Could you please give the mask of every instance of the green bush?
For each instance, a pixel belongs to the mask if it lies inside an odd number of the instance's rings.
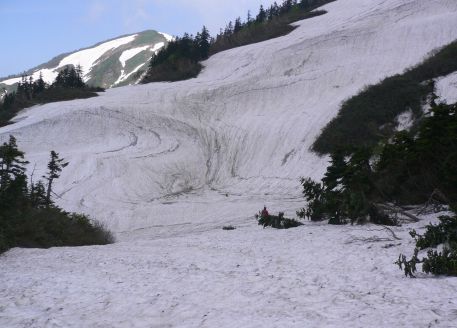
[[[457,203],[457,105],[433,104],[430,111],[421,121],[414,131],[408,132],[404,131],[396,133],[387,143],[374,147],[352,147],[343,151],[339,150],[331,154],[331,161],[321,182],[315,182],[308,178],[302,178],[301,182],[307,206],[296,213],[300,217],[315,220],[328,219],[330,224],[359,223],[367,221],[378,224],[389,225],[397,225],[396,219],[389,212],[401,211],[397,205],[426,203],[432,195],[436,194],[447,204]],[[394,204],[386,207],[385,203]]]
[[[442,216],[439,218],[440,222],[438,225],[427,225],[424,235],[418,235],[413,229],[410,233],[417,243],[412,258],[408,261],[405,255],[401,254],[396,262],[400,269],[404,271],[405,275],[414,278],[417,270],[416,265],[422,263],[422,272],[438,275],[446,275],[457,276],[457,214],[452,217],[448,216]],[[419,251],[429,248],[435,248],[440,245],[443,245],[443,250],[440,252],[435,249],[428,249],[426,257],[419,259],[418,256]]]
[[[0,232],[0,246],[3,252],[12,247],[37,248],[43,248],[67,246],[102,245],[109,244],[114,242],[114,238],[110,232],[103,227],[100,223],[92,221],[86,216],[81,214],[69,213],[55,207],[37,209],[31,208],[18,210],[10,214],[8,221],[8,227],[5,227],[5,220],[2,220],[3,231],[7,231],[3,236],[3,243]]]
[[[418,235],[415,230],[411,230],[410,234],[416,241],[416,247],[420,250],[437,246],[444,243],[450,244],[457,243],[457,217],[442,216],[439,218],[440,222],[437,226],[432,224],[426,226],[426,232],[422,235]]]
[[[201,70],[202,70],[202,66],[199,62],[193,61],[187,58],[179,58],[171,61],[171,59],[165,62],[151,66],[150,67],[146,76],[143,78],[142,83],[159,82],[167,81],[171,82],[189,79],[192,78],[197,77]]]
[[[457,202],[457,142],[457,105],[447,105],[441,104],[432,107],[428,116],[423,118],[415,131],[398,133],[387,143],[379,149],[379,160],[377,161],[373,178],[378,194],[388,201],[395,201],[401,204],[418,204],[426,202],[434,191],[439,191],[448,203]]]
[[[391,218],[376,205],[377,198],[377,190],[373,179],[374,173],[369,161],[372,156],[371,150],[362,148],[350,154],[339,152],[332,154],[330,164],[321,182],[316,182],[309,178],[301,178],[301,182],[303,189],[303,194],[307,203],[307,206],[298,211],[297,215],[302,218],[307,218],[314,221],[328,220],[328,224],[340,225],[350,223],[364,223],[368,221],[375,224],[392,225],[398,224],[395,219]]]
[[[287,229],[297,227],[303,225],[302,223],[296,220],[287,218],[284,218],[284,213],[280,212],[278,216],[271,215],[265,216],[263,216],[259,213],[256,217],[258,220],[258,224],[263,226],[264,228],[268,226],[278,229]]]
[[[427,257],[423,259],[422,268],[424,273],[429,273],[437,275],[442,275],[457,276],[457,249],[454,248],[452,249],[445,247],[442,252],[438,252],[435,250],[428,250]]]
[[[55,205],[51,198],[53,181],[59,178],[61,170],[68,165],[60,158],[57,153],[52,151],[47,173],[44,177],[47,182],[47,186],[41,181],[35,184],[28,185],[28,180],[25,167],[28,162],[24,160],[24,153],[17,148],[16,139],[11,135],[9,141],[0,146],[0,253],[14,247],[35,247],[46,248],[60,246],[102,245],[115,242],[113,236],[104,226],[82,214],[70,213],[66,212]]]

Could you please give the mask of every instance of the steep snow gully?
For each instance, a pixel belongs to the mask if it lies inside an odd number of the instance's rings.
[[[275,211],[282,210],[291,215],[302,205],[298,180],[300,176],[321,177],[328,160],[309,152],[310,146],[327,122],[337,114],[341,102],[367,86],[420,62],[432,51],[457,39],[457,0],[339,0],[325,6],[327,14],[297,23],[298,28],[287,36],[217,54],[204,63],[205,68],[198,78],[178,83],[156,83],[109,90],[95,98],[44,105],[28,109],[15,118],[16,123],[0,129],[0,142],[14,133],[31,164],[44,169],[51,148],[71,162],[56,185],[57,202],[66,209],[91,214],[115,232],[119,242],[112,246],[70,249],[32,250],[15,249],[0,258],[0,327],[283,327],[457,327],[457,282],[451,279],[426,279],[406,280],[392,264],[399,251],[408,252],[411,246],[407,233],[409,227],[395,228],[402,240],[391,246],[389,232],[375,227],[337,228],[321,225],[306,225],[291,232],[259,229],[251,216],[265,204]],[[229,233],[219,229],[227,223],[239,228]]]

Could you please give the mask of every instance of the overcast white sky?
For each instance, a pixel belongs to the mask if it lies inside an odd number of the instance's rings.
[[[0,0],[0,30],[2,34],[2,45],[0,53],[0,76],[19,73],[49,60],[54,56],[88,46],[101,41],[121,35],[151,29],[174,35],[181,35],[186,32],[195,34],[204,24],[208,27],[213,35],[230,20],[240,16],[245,19],[248,9],[256,14],[261,4],[269,7],[275,0],[113,0]]]

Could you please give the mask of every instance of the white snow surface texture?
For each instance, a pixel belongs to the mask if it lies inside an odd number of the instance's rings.
[[[325,6],[327,14],[297,23],[298,28],[287,36],[217,54],[204,63],[205,68],[198,78],[176,83],[157,83],[112,89],[95,98],[43,105],[26,110],[16,118],[16,123],[0,129],[0,142],[6,141],[10,133],[16,136],[32,167],[36,164],[35,176],[41,176],[52,148],[71,163],[56,184],[57,202],[67,210],[84,212],[105,223],[116,235],[118,242],[110,246],[38,250],[14,249],[0,257],[0,327],[457,327],[457,280],[453,278],[406,279],[393,263],[400,252],[411,254],[413,243],[407,232],[411,226],[393,228],[398,240],[386,229],[374,226],[340,227],[307,223],[304,227],[282,231],[260,228],[252,216],[265,204],[272,212],[283,211],[290,217],[303,205],[298,178],[302,176],[322,177],[328,158],[319,158],[308,150],[322,129],[337,113],[341,103],[364,87],[419,63],[433,50],[457,39],[457,0],[339,0]],[[220,227],[231,224],[238,228],[233,231],[223,231]],[[420,232],[426,221],[415,226]]]
[[[436,89],[439,100],[445,103],[450,104],[457,102],[457,72],[452,73],[447,76],[437,79],[436,84]]]

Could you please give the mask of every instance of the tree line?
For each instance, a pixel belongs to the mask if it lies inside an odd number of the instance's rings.
[[[211,44],[210,54],[214,54],[221,51],[249,44],[263,41],[283,35],[287,34],[295,28],[290,23],[300,20],[322,15],[326,11],[312,11],[316,8],[330,2],[329,0],[284,0],[281,5],[275,2],[269,7],[265,8],[261,5],[257,14],[253,16],[249,10],[244,21],[239,16],[233,21],[229,22],[224,29],[221,29]]]
[[[142,80],[142,83],[161,81],[176,81],[195,77],[200,72],[201,68],[199,61],[208,59],[211,39],[209,32],[204,25],[201,31],[195,36],[186,33],[181,37],[176,38],[168,43],[167,47],[162,49],[155,55],[151,58],[148,70],[145,76]]]
[[[169,42],[168,46],[162,49],[151,58],[147,72],[143,78],[142,83],[162,81],[175,81],[187,79],[197,76],[201,70],[202,66],[199,62],[218,52],[232,48],[266,40],[283,35],[294,29],[290,24],[295,21],[323,14],[326,11],[311,11],[316,8],[334,0],[285,0],[279,5],[275,3],[266,9],[261,4],[258,14],[253,17],[249,11],[245,22],[239,17],[233,22],[229,22],[225,28],[220,30],[216,37],[212,38],[205,26],[195,36],[187,33]]]
[[[23,75],[21,81],[18,83],[16,92],[7,93],[0,104],[0,126],[6,125],[10,119],[16,115],[20,110],[34,105],[52,102],[97,96],[96,92],[103,91],[103,89],[91,87],[86,85],[83,79],[82,67],[78,66],[66,66],[60,71],[52,84],[45,83],[41,72],[38,79],[34,80],[32,76],[27,76]]]

